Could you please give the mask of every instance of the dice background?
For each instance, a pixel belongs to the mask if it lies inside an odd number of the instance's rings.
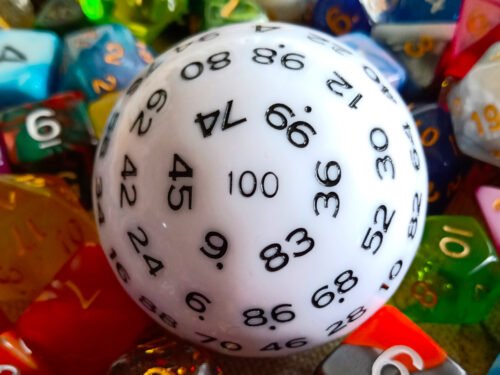
[[[423,325],[439,342],[448,352],[455,359],[471,374],[485,374],[494,358],[495,348],[493,337],[498,337],[498,332],[493,336],[488,336],[480,325],[458,327],[451,325]],[[224,363],[224,369],[232,373],[258,373],[262,374],[273,373],[298,373],[311,372],[315,366],[328,352],[334,344],[323,346],[313,351],[309,351],[303,354],[275,360],[249,360],[233,358],[229,359],[223,356],[219,359]],[[481,214],[471,199],[473,192],[466,186],[462,184],[456,197],[448,208],[447,213],[464,214],[470,214],[481,220]],[[481,170],[481,181],[499,186],[500,180],[496,179],[489,168]],[[482,326],[488,328],[493,335],[495,323],[494,316],[498,316],[498,308]],[[167,46],[163,43],[155,44],[160,51]],[[462,40],[460,32],[454,37],[454,42]],[[420,29],[425,33],[426,27],[425,22]],[[490,16],[496,14],[489,9],[487,13]],[[488,173],[490,174],[489,181],[484,180]],[[473,5],[473,1],[466,1],[469,5]],[[482,168],[485,166],[480,163],[475,163]],[[33,3],[37,5],[41,2],[37,0]],[[461,26],[466,26],[464,21]],[[491,4],[490,8],[495,6]]]

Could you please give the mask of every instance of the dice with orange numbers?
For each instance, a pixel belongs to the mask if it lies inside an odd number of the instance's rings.
[[[460,186],[460,183],[465,172],[467,170],[468,158],[465,158],[458,148],[453,132],[450,115],[436,103],[431,103],[427,104],[420,104],[411,109],[420,137],[423,146],[428,168],[429,180],[428,214],[441,214],[444,210]]]
[[[498,77],[500,73],[500,42],[493,44],[467,74],[463,80],[451,90],[447,100],[451,112],[453,124],[458,145],[462,152],[472,157],[494,165],[500,168],[500,90],[498,90],[498,81],[492,77]]]
[[[14,330],[13,330],[0,333],[0,375],[54,375],[54,372],[45,364],[40,356],[32,351]]]
[[[341,346],[325,359],[316,370],[315,375],[334,375],[341,374],[374,375],[416,374],[435,375],[465,375],[466,373],[459,365],[449,358],[444,350],[415,324],[397,309],[391,306],[384,306],[345,339]],[[337,326],[341,326],[343,322],[339,321]]]
[[[44,289],[19,319],[16,325],[18,334],[33,351],[42,356],[48,365],[55,370],[57,375],[102,375],[115,359],[135,346],[136,342],[147,328],[152,324],[152,320],[134,303],[123,289],[113,273],[100,246],[88,243],[79,250],[64,266]],[[131,283],[132,279],[112,249],[107,255],[124,283]]]
[[[416,256],[404,280],[390,302],[416,322],[455,323],[477,323],[485,319],[500,296],[500,263],[494,247],[482,226],[475,218],[466,216],[428,216],[422,241]]]
[[[89,100],[94,100],[107,93],[125,89],[133,78],[148,64],[153,61],[152,53],[144,43],[135,40],[130,30],[123,26],[116,24],[111,24],[97,27],[79,30],[67,35],[64,40],[63,68],[65,72],[63,86],[67,89],[74,89],[83,91]]]
[[[95,224],[87,212],[82,209],[76,196],[61,178],[53,176],[13,175],[5,174],[0,176],[0,230],[2,234],[0,257],[0,309],[13,321],[16,317],[16,312],[27,306],[53,277],[71,255],[85,242],[97,240]]]
[[[433,97],[425,94],[432,94],[433,85],[435,80],[435,72],[441,57],[447,45],[452,38],[455,26],[455,23],[404,23],[400,24],[392,23],[387,24],[377,24],[372,29],[372,37],[378,42],[390,50],[392,54],[406,69],[408,76],[403,92],[407,97]]]

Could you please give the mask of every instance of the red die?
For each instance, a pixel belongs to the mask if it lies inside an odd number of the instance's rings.
[[[0,375],[52,375],[54,374],[26,345],[22,339],[20,339],[15,331],[8,331],[0,334]]]
[[[65,265],[52,281],[19,319],[17,326],[19,334],[33,350],[41,354],[52,367],[60,374],[83,375],[104,373],[113,360],[134,346],[135,342],[151,321],[147,316],[129,297],[116,279],[107,262],[100,246],[91,244],[83,247]]]

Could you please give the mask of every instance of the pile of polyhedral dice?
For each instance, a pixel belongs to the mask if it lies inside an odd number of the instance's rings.
[[[0,0],[0,375],[138,375],[287,374],[350,375],[443,374],[500,375],[500,0]],[[251,360],[237,357],[282,357]]]

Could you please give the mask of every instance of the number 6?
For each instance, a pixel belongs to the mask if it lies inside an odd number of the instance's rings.
[[[27,116],[26,123],[27,130],[30,137],[36,141],[41,142],[45,142],[49,141],[54,140],[58,137],[61,132],[61,128],[58,122],[53,118],[56,114],[54,110],[48,109],[39,109],[34,111]],[[40,148],[46,148],[45,146]]]
[[[408,375],[410,374],[407,368],[400,362],[396,360],[392,359],[395,355],[404,354],[408,355],[411,359],[413,364],[418,370],[422,370],[424,365],[423,361],[419,354],[414,350],[406,346],[400,345],[396,345],[386,350],[377,358],[373,364],[372,369],[372,375],[381,375],[384,367],[388,365],[391,365],[398,369],[401,375]]]

